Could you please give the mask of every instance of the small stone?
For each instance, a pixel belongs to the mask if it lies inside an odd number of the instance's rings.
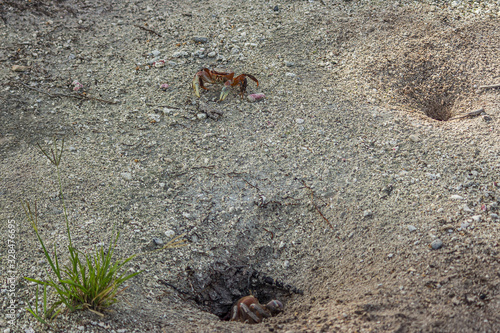
[[[442,247],[443,243],[440,239],[435,239],[431,244],[431,248],[434,250],[440,249]]]
[[[209,58],[213,58],[216,57],[216,52],[214,51],[212,51],[207,54],[207,55]]]
[[[300,118],[298,118],[294,121],[298,124],[303,124],[304,123],[304,119]]]
[[[288,269],[290,266],[290,262],[287,260],[286,259],[283,263],[283,267],[284,269]]]
[[[284,61],[285,66],[289,67],[293,67],[295,65],[294,62],[288,61]]]
[[[419,137],[417,135],[413,134],[409,136],[410,141],[414,142],[418,142],[419,141]]]
[[[273,9],[274,12],[278,12],[279,11],[279,7],[277,4]]]
[[[176,58],[187,57],[189,56],[189,53],[185,51],[179,51],[174,53],[173,52],[172,57]]]
[[[412,225],[408,225],[408,228],[409,232],[413,232],[417,230],[417,228],[416,227]]]
[[[496,220],[499,219],[499,215],[495,213],[490,213],[490,216],[491,218]]]
[[[123,179],[128,181],[132,180],[132,174],[128,172],[124,172],[120,174],[120,175]]]
[[[240,51],[240,49],[236,46],[232,48],[231,53],[232,54],[238,54]]]
[[[296,77],[296,74],[294,73],[288,72],[284,74],[286,75],[285,76],[292,78]]]
[[[366,218],[371,217],[373,216],[373,212],[370,210],[365,210],[363,213],[363,217]]]
[[[208,38],[207,37],[203,37],[197,36],[195,37],[193,37],[192,40],[197,43],[206,43],[208,42]]]
[[[257,93],[255,94],[251,94],[247,96],[247,100],[250,102],[253,102],[258,101],[264,98],[265,98],[265,94],[261,93]]]
[[[481,215],[474,215],[476,216],[472,216],[472,220],[476,222],[480,222],[482,218]]]
[[[451,195],[450,198],[452,200],[463,200],[464,198],[462,196],[458,195]]]
[[[162,53],[158,50],[153,50],[151,53],[152,56],[157,57]]]
[[[170,229],[164,232],[166,237],[169,238],[173,238],[175,235],[175,231],[174,231]]]
[[[461,223],[461,229],[467,229],[465,228],[469,227],[470,223],[466,221],[462,222]]]
[[[160,246],[164,244],[163,240],[160,238],[153,238],[153,242],[156,243],[154,244]]]
[[[394,256],[393,253],[389,253],[388,256],[388,258],[392,258]]]
[[[207,114],[205,113],[198,113],[197,116],[198,119],[201,120],[205,119],[207,118]]]
[[[169,87],[169,85],[165,83],[164,83],[160,85],[160,89],[164,91],[166,91]]]

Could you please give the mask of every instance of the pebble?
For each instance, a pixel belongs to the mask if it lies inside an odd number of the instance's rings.
[[[373,216],[373,212],[370,210],[365,210],[363,213],[363,217],[371,217]]]
[[[474,215],[476,216],[472,216],[472,220],[476,222],[480,222],[482,217],[480,216],[482,215]]]
[[[442,247],[443,243],[440,239],[435,239],[431,244],[432,249],[435,250],[440,249]]]
[[[416,227],[412,225],[408,225],[408,228],[409,232],[413,232],[416,231],[417,228]]]
[[[189,56],[189,53],[185,51],[179,51],[174,53],[173,52],[172,57],[176,58],[187,57]]]
[[[419,137],[417,135],[413,134],[409,136],[409,139],[413,142],[417,142],[419,141]]]
[[[463,200],[464,198],[462,196],[458,195],[452,195],[451,194],[450,199],[455,200]]]
[[[298,118],[294,121],[298,124],[303,124],[304,123],[304,119],[300,118]]]
[[[132,180],[132,174],[128,172],[124,172],[119,175],[125,180]]]
[[[201,120],[205,119],[207,118],[207,114],[205,113],[198,113],[197,116],[198,119]]]
[[[160,85],[160,89],[164,91],[166,91],[169,87],[169,85],[165,83],[164,83]]]
[[[153,238],[153,243],[154,241],[155,245],[159,245],[160,246],[164,244],[163,240],[160,238]]]
[[[278,12],[279,11],[279,7],[277,4],[273,9],[273,11]]]
[[[195,37],[193,37],[192,40],[197,43],[206,43],[208,42],[208,38],[207,37],[203,37],[197,36]]]
[[[216,56],[216,52],[214,51],[209,52],[207,55],[209,58],[214,58]]]
[[[254,102],[262,99],[265,98],[265,94],[261,93],[256,93],[258,94],[251,94],[247,96],[248,101],[250,102]]]
[[[153,50],[151,53],[152,56],[157,57],[162,53],[158,50]]]
[[[173,238],[175,235],[175,231],[174,231],[170,229],[164,232],[166,237],[169,238]]]
[[[497,220],[495,219],[499,219],[499,215],[495,213],[491,213],[490,216],[491,218]]]
[[[284,75],[291,78],[293,78],[297,75],[294,73],[288,72]]]
[[[288,61],[284,61],[285,66],[289,67],[293,67],[295,65],[294,62]]]

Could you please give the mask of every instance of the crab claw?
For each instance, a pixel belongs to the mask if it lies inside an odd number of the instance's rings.
[[[198,97],[200,97],[200,77],[197,75],[196,74],[193,80],[193,83],[192,83],[195,94]]]
[[[219,101],[223,101],[229,94],[231,87],[230,81],[226,81],[226,82],[221,92]]]
[[[283,305],[280,301],[276,300],[273,300],[266,304],[266,307],[273,316],[283,311]]]

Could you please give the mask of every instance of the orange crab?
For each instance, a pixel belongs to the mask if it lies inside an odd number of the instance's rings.
[[[258,87],[259,83],[258,80],[253,76],[249,74],[242,74],[234,78],[234,72],[217,69],[212,70],[207,68],[203,68],[202,70],[197,73],[194,77],[193,82],[193,88],[195,93],[197,97],[200,97],[200,88],[208,90],[209,89],[204,86],[204,82],[211,83],[211,84],[218,83],[224,83],[224,86],[221,92],[219,101],[223,101],[228,95],[231,87],[238,85],[240,86],[240,96],[243,98],[244,93],[246,92],[247,82],[247,77],[256,82]]]
[[[252,324],[261,323],[264,318],[268,318],[274,316],[283,311],[283,305],[280,301],[274,300],[271,301],[265,305],[260,304],[258,300],[253,296],[245,296],[236,303],[231,310],[231,321],[236,321],[244,323]]]

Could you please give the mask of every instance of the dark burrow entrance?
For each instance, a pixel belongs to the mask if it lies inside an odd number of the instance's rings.
[[[202,271],[196,271],[190,267],[186,267],[187,277],[183,283],[159,280],[161,283],[176,290],[182,298],[194,301],[203,310],[216,315],[222,320],[229,320],[232,306],[240,299],[245,296],[252,295],[258,299],[261,304],[265,304],[275,299],[278,300],[284,304],[284,311],[286,311],[286,304],[290,297],[295,294],[302,295],[303,291],[296,288],[286,283],[286,281],[281,281],[253,269],[250,265],[238,263],[216,262],[206,269]]]

